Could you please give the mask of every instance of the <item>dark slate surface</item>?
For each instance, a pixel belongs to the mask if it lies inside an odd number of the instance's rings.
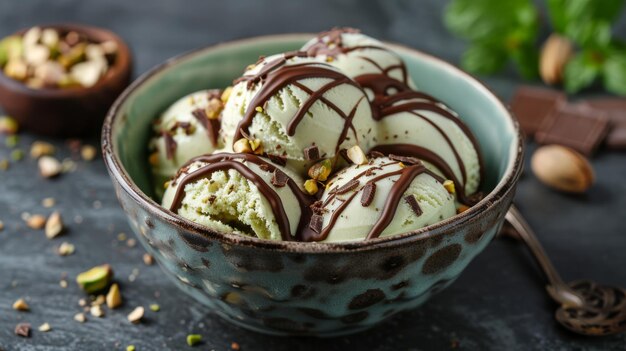
[[[0,350],[120,350],[133,343],[139,350],[186,350],[185,337],[188,333],[201,333],[206,341],[197,350],[228,350],[234,340],[245,350],[444,350],[456,347],[466,350],[623,350],[626,346],[626,335],[593,340],[577,337],[561,329],[553,320],[554,305],[543,292],[544,280],[520,246],[508,240],[497,240],[478,257],[454,285],[417,310],[397,317],[375,329],[355,336],[324,340],[278,338],[256,334],[228,324],[172,286],[156,266],[144,267],[141,247],[130,248],[116,239],[119,232],[131,233],[123,213],[114,197],[108,176],[100,159],[90,163],[78,162],[78,170],[53,181],[38,178],[34,161],[27,159],[0,174],[0,218],[7,228],[0,233]],[[1,1],[0,6],[0,37],[18,28],[40,23],[62,21],[79,21],[111,28],[128,40],[136,56],[136,70],[140,73],[172,56],[191,49],[237,38],[273,33],[294,32],[314,32],[338,25],[359,27],[372,36],[403,43],[455,62],[462,52],[463,43],[451,36],[440,23],[443,1],[393,1],[364,2],[355,0],[298,2],[280,1],[149,1],[108,0],[104,1]],[[626,155],[604,151],[593,160],[598,176],[598,184],[585,196],[566,196],[546,190],[528,172],[520,184],[517,199],[519,206],[536,230],[566,280],[592,277],[605,283],[626,285],[626,239],[623,227],[626,216]],[[86,324],[78,324],[71,317],[81,309],[77,303],[82,295],[72,280],[77,273],[94,265],[112,262],[127,305],[101,319],[90,317]],[[64,238],[48,241],[41,232],[27,229],[19,217],[23,211],[46,214],[52,212],[39,204],[44,197],[53,197],[70,227]],[[162,307],[159,313],[147,312],[147,323],[130,326],[125,316],[135,306],[157,303]],[[502,98],[508,98],[519,81],[512,74],[485,80]],[[12,334],[15,323],[29,321],[35,328],[32,339],[22,339]],[[68,257],[58,257],[53,250],[64,240],[76,245],[76,253]],[[27,313],[12,311],[11,303],[21,295],[29,301],[32,311]],[[23,133],[19,146],[26,150],[35,137]],[[43,322],[51,323],[53,331],[43,334],[35,329]],[[70,153],[63,141],[55,141],[63,158]],[[63,290],[58,283],[65,272],[71,285]],[[128,277],[135,268],[139,269],[137,280],[129,282]],[[626,33],[624,18],[616,33]],[[7,149],[0,145],[0,158],[8,155]]]

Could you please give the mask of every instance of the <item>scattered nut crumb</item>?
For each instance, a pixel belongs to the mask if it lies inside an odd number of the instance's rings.
[[[72,255],[75,251],[75,247],[73,244],[66,242],[64,242],[59,246],[57,251],[60,256],[65,256]]]
[[[145,265],[153,265],[154,261],[154,260],[153,256],[147,253],[144,253],[142,258]]]
[[[38,162],[39,170],[40,174],[45,178],[51,178],[56,176],[61,173],[62,169],[61,163],[55,158],[51,156],[41,156]]]
[[[126,234],[122,232],[121,232],[117,234],[117,240],[120,241],[125,241],[127,238]]]
[[[60,213],[58,211],[54,211],[49,217],[45,224],[45,234],[48,239],[54,238],[63,232],[64,226]]]
[[[202,336],[199,334],[188,334],[186,340],[188,345],[190,346],[194,346],[198,344],[202,341]]]
[[[4,224],[0,219],[0,231],[4,230]],[[144,257],[144,261],[145,263],[145,259]]]
[[[61,172],[64,173],[69,173],[74,172],[77,168],[76,164],[72,159],[66,158],[62,161],[61,166]]]
[[[354,145],[354,146],[348,149],[347,150],[347,156],[353,163],[357,165],[361,165],[365,164],[369,161],[368,160],[365,154],[361,148],[357,145]]]
[[[51,330],[52,329],[49,323],[44,323],[38,327],[38,330],[42,332],[47,332]]]
[[[131,238],[129,239],[128,239],[126,243],[128,247],[132,247],[131,248],[136,246],[136,240],[137,239]]]
[[[93,146],[89,145],[85,145],[83,146],[82,146],[80,151],[82,159],[86,161],[91,161],[95,158],[97,154],[97,149]]]
[[[43,207],[48,208],[50,208],[54,206],[56,202],[54,198],[48,197],[49,198],[44,198],[41,203]]]
[[[63,279],[59,281],[59,284],[61,288],[67,288],[68,284],[67,280]]]
[[[126,351],[135,351],[136,349],[134,345],[129,345],[126,347]]]
[[[74,320],[79,321],[77,322],[84,323],[86,320],[86,318],[84,314],[82,313],[76,313],[78,314],[74,315]]]
[[[149,307],[151,311],[156,312],[160,311],[160,306],[157,304],[151,304]]]
[[[118,284],[112,284],[106,296],[106,302],[107,306],[111,309],[114,309],[122,305],[122,298]]]
[[[41,229],[45,226],[46,222],[46,218],[42,215],[35,214],[37,215],[31,215],[27,216],[26,222],[27,226],[31,228],[32,229]]]
[[[141,306],[137,307],[127,316],[127,317],[130,322],[135,324],[140,322],[144,315],[144,308]]]
[[[30,310],[29,306],[23,298],[20,298],[14,302],[12,306],[14,310],[21,311],[28,311]]]
[[[90,314],[95,317],[101,318],[104,317],[104,311],[101,307],[101,305],[94,305],[96,306],[91,306],[90,310]]]
[[[231,345],[231,349],[236,351],[240,350],[240,345],[236,342],[232,342]]]
[[[105,296],[103,295],[99,295],[95,297],[91,303],[92,306],[99,306],[105,304],[106,300]]]
[[[51,144],[47,142],[40,141],[36,141],[31,144],[30,153],[31,158],[37,159],[43,156],[52,156],[55,152],[55,147]]]

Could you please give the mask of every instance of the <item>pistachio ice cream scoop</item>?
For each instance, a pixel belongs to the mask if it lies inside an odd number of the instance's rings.
[[[410,232],[456,215],[455,196],[443,186],[445,180],[434,173],[418,160],[413,158],[403,158],[404,162],[385,157],[377,157],[362,165],[353,165],[339,172],[330,180],[320,200],[312,206],[314,213],[311,220],[309,240],[331,242],[361,240]]]
[[[164,182],[168,180],[175,175],[179,168],[193,157],[213,152],[221,146],[218,139],[219,121],[219,115],[223,106],[221,99],[221,90],[204,90],[192,93],[178,100],[168,108],[154,124],[153,132],[154,136],[149,143],[151,169],[155,180],[155,187],[158,195],[162,195]]]
[[[363,34],[359,30],[351,28],[335,28],[329,31],[320,33],[317,37],[307,42],[301,49],[310,56],[338,68],[345,74],[358,82],[371,77],[375,77],[377,81],[393,81],[397,86],[390,90],[389,94],[408,89],[415,89],[415,85],[409,75],[404,62],[400,56],[380,41]],[[371,100],[372,95],[369,94],[368,87],[363,86]]]
[[[302,179],[291,171],[268,160],[252,154],[219,153],[196,157],[183,167],[167,187],[161,205],[186,218],[220,232],[229,233],[237,233],[272,240],[295,240],[297,232],[309,223],[301,212],[309,207],[310,200],[301,190]]]
[[[392,154],[417,157],[434,165],[444,177],[453,181],[458,192],[459,201],[465,204],[472,204],[477,199],[472,199],[472,195],[477,192],[481,181],[481,159],[478,150],[478,144],[472,133],[455,112],[433,97],[421,92],[411,91],[381,99],[380,106],[375,117],[378,121],[377,146],[372,149],[387,154]]]
[[[258,141],[264,154],[282,158],[296,165],[301,165],[322,158],[332,158],[341,150],[357,144],[365,149],[369,147],[375,134],[375,125],[368,100],[360,86],[337,69],[329,65],[307,57],[302,52],[293,52],[263,58],[245,72],[243,76],[236,81],[223,113],[221,134],[227,149],[232,148],[236,149],[236,143],[244,138]]]

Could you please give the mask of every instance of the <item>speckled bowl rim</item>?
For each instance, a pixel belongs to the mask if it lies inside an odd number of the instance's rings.
[[[63,99],[61,98],[80,97],[95,93],[99,93],[107,89],[112,81],[117,80],[120,76],[125,74],[132,69],[132,54],[128,45],[119,35],[108,29],[100,27],[78,23],[71,23],[50,23],[35,25],[36,27],[60,30],[74,31],[85,35],[90,39],[97,37],[102,37],[115,42],[118,47],[117,56],[114,63],[103,77],[91,87],[80,87],[68,89],[48,88],[32,88],[21,82],[10,78],[0,71],[0,84],[14,91],[26,96]],[[23,28],[9,35],[21,35],[34,26]]]
[[[227,245],[247,246],[262,249],[298,253],[337,253],[351,251],[366,251],[403,245],[429,239],[441,235],[462,233],[458,229],[470,224],[483,212],[497,206],[515,186],[521,174],[524,148],[523,140],[517,120],[510,111],[494,93],[476,78],[453,65],[440,59],[404,45],[387,43],[391,48],[431,61],[456,75],[461,75],[468,79],[474,87],[493,100],[497,107],[513,127],[516,137],[512,142],[516,147],[515,155],[509,161],[504,174],[493,190],[478,203],[466,211],[438,223],[411,232],[363,241],[328,243],[284,241],[273,241],[235,234],[219,233],[188,220],[162,207],[138,188],[125,170],[114,151],[112,129],[116,118],[120,118],[119,113],[121,107],[131,95],[142,85],[156,75],[180,62],[205,53],[257,42],[272,41],[303,40],[310,39],[315,34],[301,33],[262,36],[225,42],[201,48],[173,57],[147,71],[132,83],[116,100],[109,111],[103,125],[102,138],[102,150],[104,160],[114,182],[118,182],[124,190],[139,204],[151,214],[187,232],[199,236],[198,240],[215,240]]]

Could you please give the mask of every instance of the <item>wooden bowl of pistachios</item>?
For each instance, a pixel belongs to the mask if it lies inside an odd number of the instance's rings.
[[[38,26],[22,30],[0,40],[0,104],[6,113],[17,120],[21,129],[42,135],[58,137],[76,137],[96,135],[99,131],[108,108],[130,82],[132,67],[132,58],[129,48],[119,36],[105,29],[80,24],[57,24]]]

